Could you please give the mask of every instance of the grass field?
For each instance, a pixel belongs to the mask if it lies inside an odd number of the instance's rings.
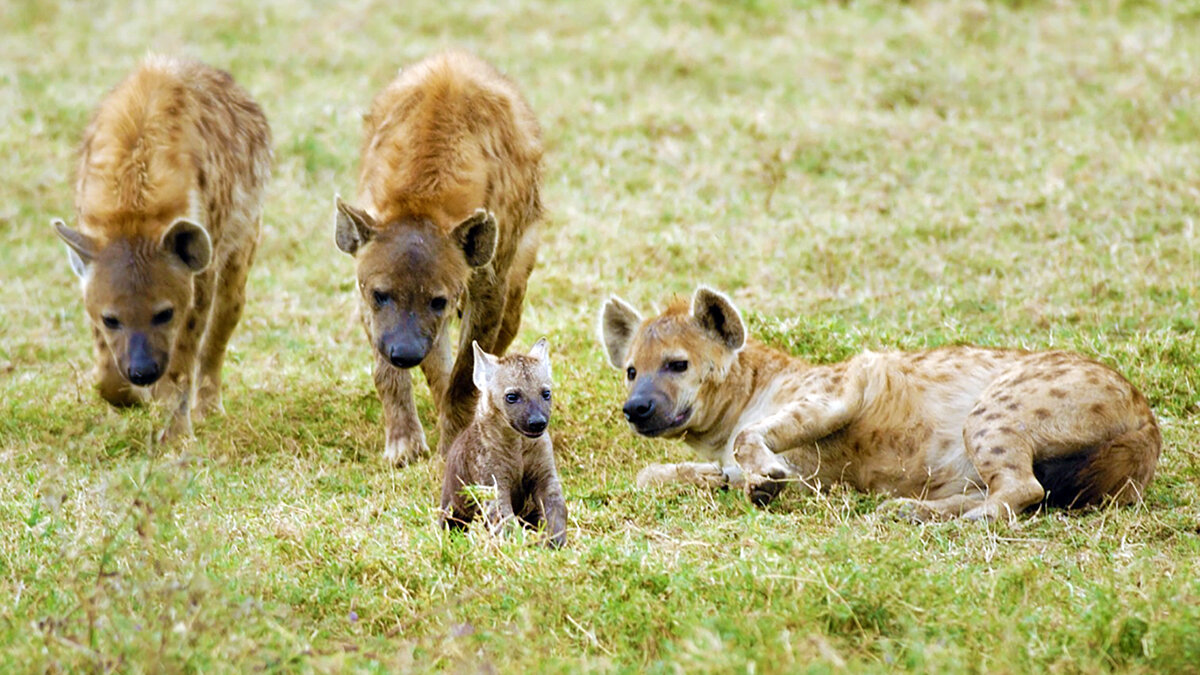
[[[55,671],[646,671],[1195,672],[1200,670],[1200,137],[1200,6],[1166,2],[629,2],[346,2],[108,3],[8,0],[0,13],[0,458],[0,670]],[[736,495],[685,489],[637,490],[632,479],[643,464],[691,458],[682,444],[636,438],[621,419],[622,382],[603,357],[594,326],[601,301],[614,292],[646,310],[703,282],[731,293],[760,339],[819,363],[871,349],[965,343],[1081,350],[1119,368],[1148,395],[1166,441],[1157,477],[1139,508],[1032,513],[1015,524],[913,526],[873,514],[882,499],[841,489],[819,496],[787,495],[764,511]],[[551,425],[569,509],[569,548],[553,553],[514,538],[449,539],[434,526],[440,459],[397,470],[381,462],[383,435],[367,344],[353,315],[352,261],[333,246],[331,195],[354,193],[361,112],[399,66],[451,44],[474,49],[519,82],[544,125],[547,223],[517,348],[550,336],[559,402]],[[90,389],[90,342],[75,281],[49,218],[71,215],[73,155],[93,105],[149,50],[186,54],[229,70],[262,103],[275,132],[276,168],[246,314],[226,364],[225,415],[204,420],[193,443],[163,448],[149,443],[161,410],[113,411]],[[417,402],[432,434],[431,405],[422,384]]]

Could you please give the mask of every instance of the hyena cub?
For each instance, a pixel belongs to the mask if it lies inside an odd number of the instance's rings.
[[[527,281],[535,262],[541,206],[539,189],[542,148],[537,120],[514,84],[485,62],[461,51],[435,55],[407,68],[374,99],[366,120],[356,207],[335,198],[335,237],[338,248],[354,257],[361,316],[373,352],[375,384],[382,403],[386,436],[384,459],[400,466],[428,452],[412,394],[411,369],[419,364],[427,380],[439,415],[441,449],[445,450],[471,418],[476,395],[472,380],[472,340],[489,352],[502,355],[518,331]],[[450,322],[456,314],[461,317],[457,354],[452,348]]]
[[[546,434],[551,408],[551,377],[546,339],[542,337],[527,355],[513,354],[497,359],[473,343],[474,362],[473,381],[480,392],[474,419],[456,439],[449,450],[441,500],[443,527],[464,530],[478,513],[478,500],[463,492],[465,487],[476,485],[493,486],[496,490],[495,502],[486,518],[495,526],[517,517],[527,526],[536,528],[543,523],[551,546],[562,547],[566,540],[566,507],[554,462],[551,438]]]
[[[1008,518],[1040,502],[1071,508],[1111,500],[1122,505],[1138,501],[1154,473],[1162,442],[1146,397],[1113,369],[1074,353],[952,347],[916,352],[865,352],[843,363],[816,366],[748,340],[741,316],[725,296],[701,286],[690,302],[677,301],[658,317],[646,319],[616,297],[604,306],[601,331],[612,364],[624,372],[630,392],[622,410],[632,427],[645,437],[681,437],[710,463],[652,465],[638,475],[639,485],[677,480],[703,485],[742,484],[756,502],[767,503],[787,481],[813,490],[837,482],[898,498],[887,507],[917,520],[962,517],[976,519]]]
[[[270,130],[260,107],[224,72],[198,63],[151,55],[104,99],[84,135],[75,188],[77,230],[56,219],[52,223],[67,246],[71,267],[80,278],[86,312],[91,321],[95,347],[97,386],[102,397],[117,407],[139,403],[153,397],[166,401],[171,414],[159,440],[191,433],[193,408],[198,416],[221,407],[221,369],[228,341],[243,312],[245,283],[259,235],[262,196],[271,168]]]

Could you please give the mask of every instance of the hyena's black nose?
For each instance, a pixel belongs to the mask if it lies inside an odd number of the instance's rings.
[[[388,351],[388,357],[391,364],[396,367],[401,368],[411,368],[420,364],[424,358],[424,354],[417,354],[398,345],[392,345]]]
[[[527,423],[527,428],[531,433],[538,434],[544,432],[548,425],[547,419],[542,418],[532,418]]]
[[[158,364],[152,361],[143,362],[131,364],[127,372],[127,375],[130,382],[138,386],[146,386],[152,384],[160,378],[161,370]]]
[[[634,423],[639,423],[645,421],[654,413],[655,405],[653,399],[637,397],[629,399],[623,407],[623,413],[628,421]]]

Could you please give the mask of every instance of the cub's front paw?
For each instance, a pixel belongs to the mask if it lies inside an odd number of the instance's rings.
[[[192,437],[193,431],[190,414],[184,413],[174,413],[168,421],[166,426],[157,434],[157,442],[161,444],[169,443],[178,439]]]
[[[383,457],[386,462],[397,467],[402,467],[414,461],[423,457],[430,452],[422,433],[415,437],[403,437],[391,438],[386,441]]]

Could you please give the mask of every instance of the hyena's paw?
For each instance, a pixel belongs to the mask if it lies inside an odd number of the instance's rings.
[[[639,488],[644,488],[672,483],[680,483],[698,486],[703,488],[716,489],[726,487],[729,482],[729,478],[719,465],[706,463],[683,463],[681,464],[651,464],[640,471],[636,478],[636,483]]]
[[[767,506],[785,488],[788,476],[786,469],[776,468],[766,475],[746,473],[743,489],[750,501],[757,506]]]
[[[198,393],[193,408],[192,413],[194,422],[198,422],[211,414],[224,414],[225,412],[220,391],[208,388],[202,388]]]
[[[109,378],[98,381],[96,385],[98,392],[103,399],[115,407],[128,407],[149,403],[152,399],[150,388],[133,386],[122,378]]]
[[[402,437],[390,438],[386,441],[383,457],[384,461],[397,467],[402,467],[429,454],[429,449],[422,434],[415,437],[406,438]]]
[[[172,414],[166,425],[157,435],[157,442],[161,444],[169,443],[181,439],[189,438],[193,436],[193,429],[190,414],[184,413],[176,413]]]

